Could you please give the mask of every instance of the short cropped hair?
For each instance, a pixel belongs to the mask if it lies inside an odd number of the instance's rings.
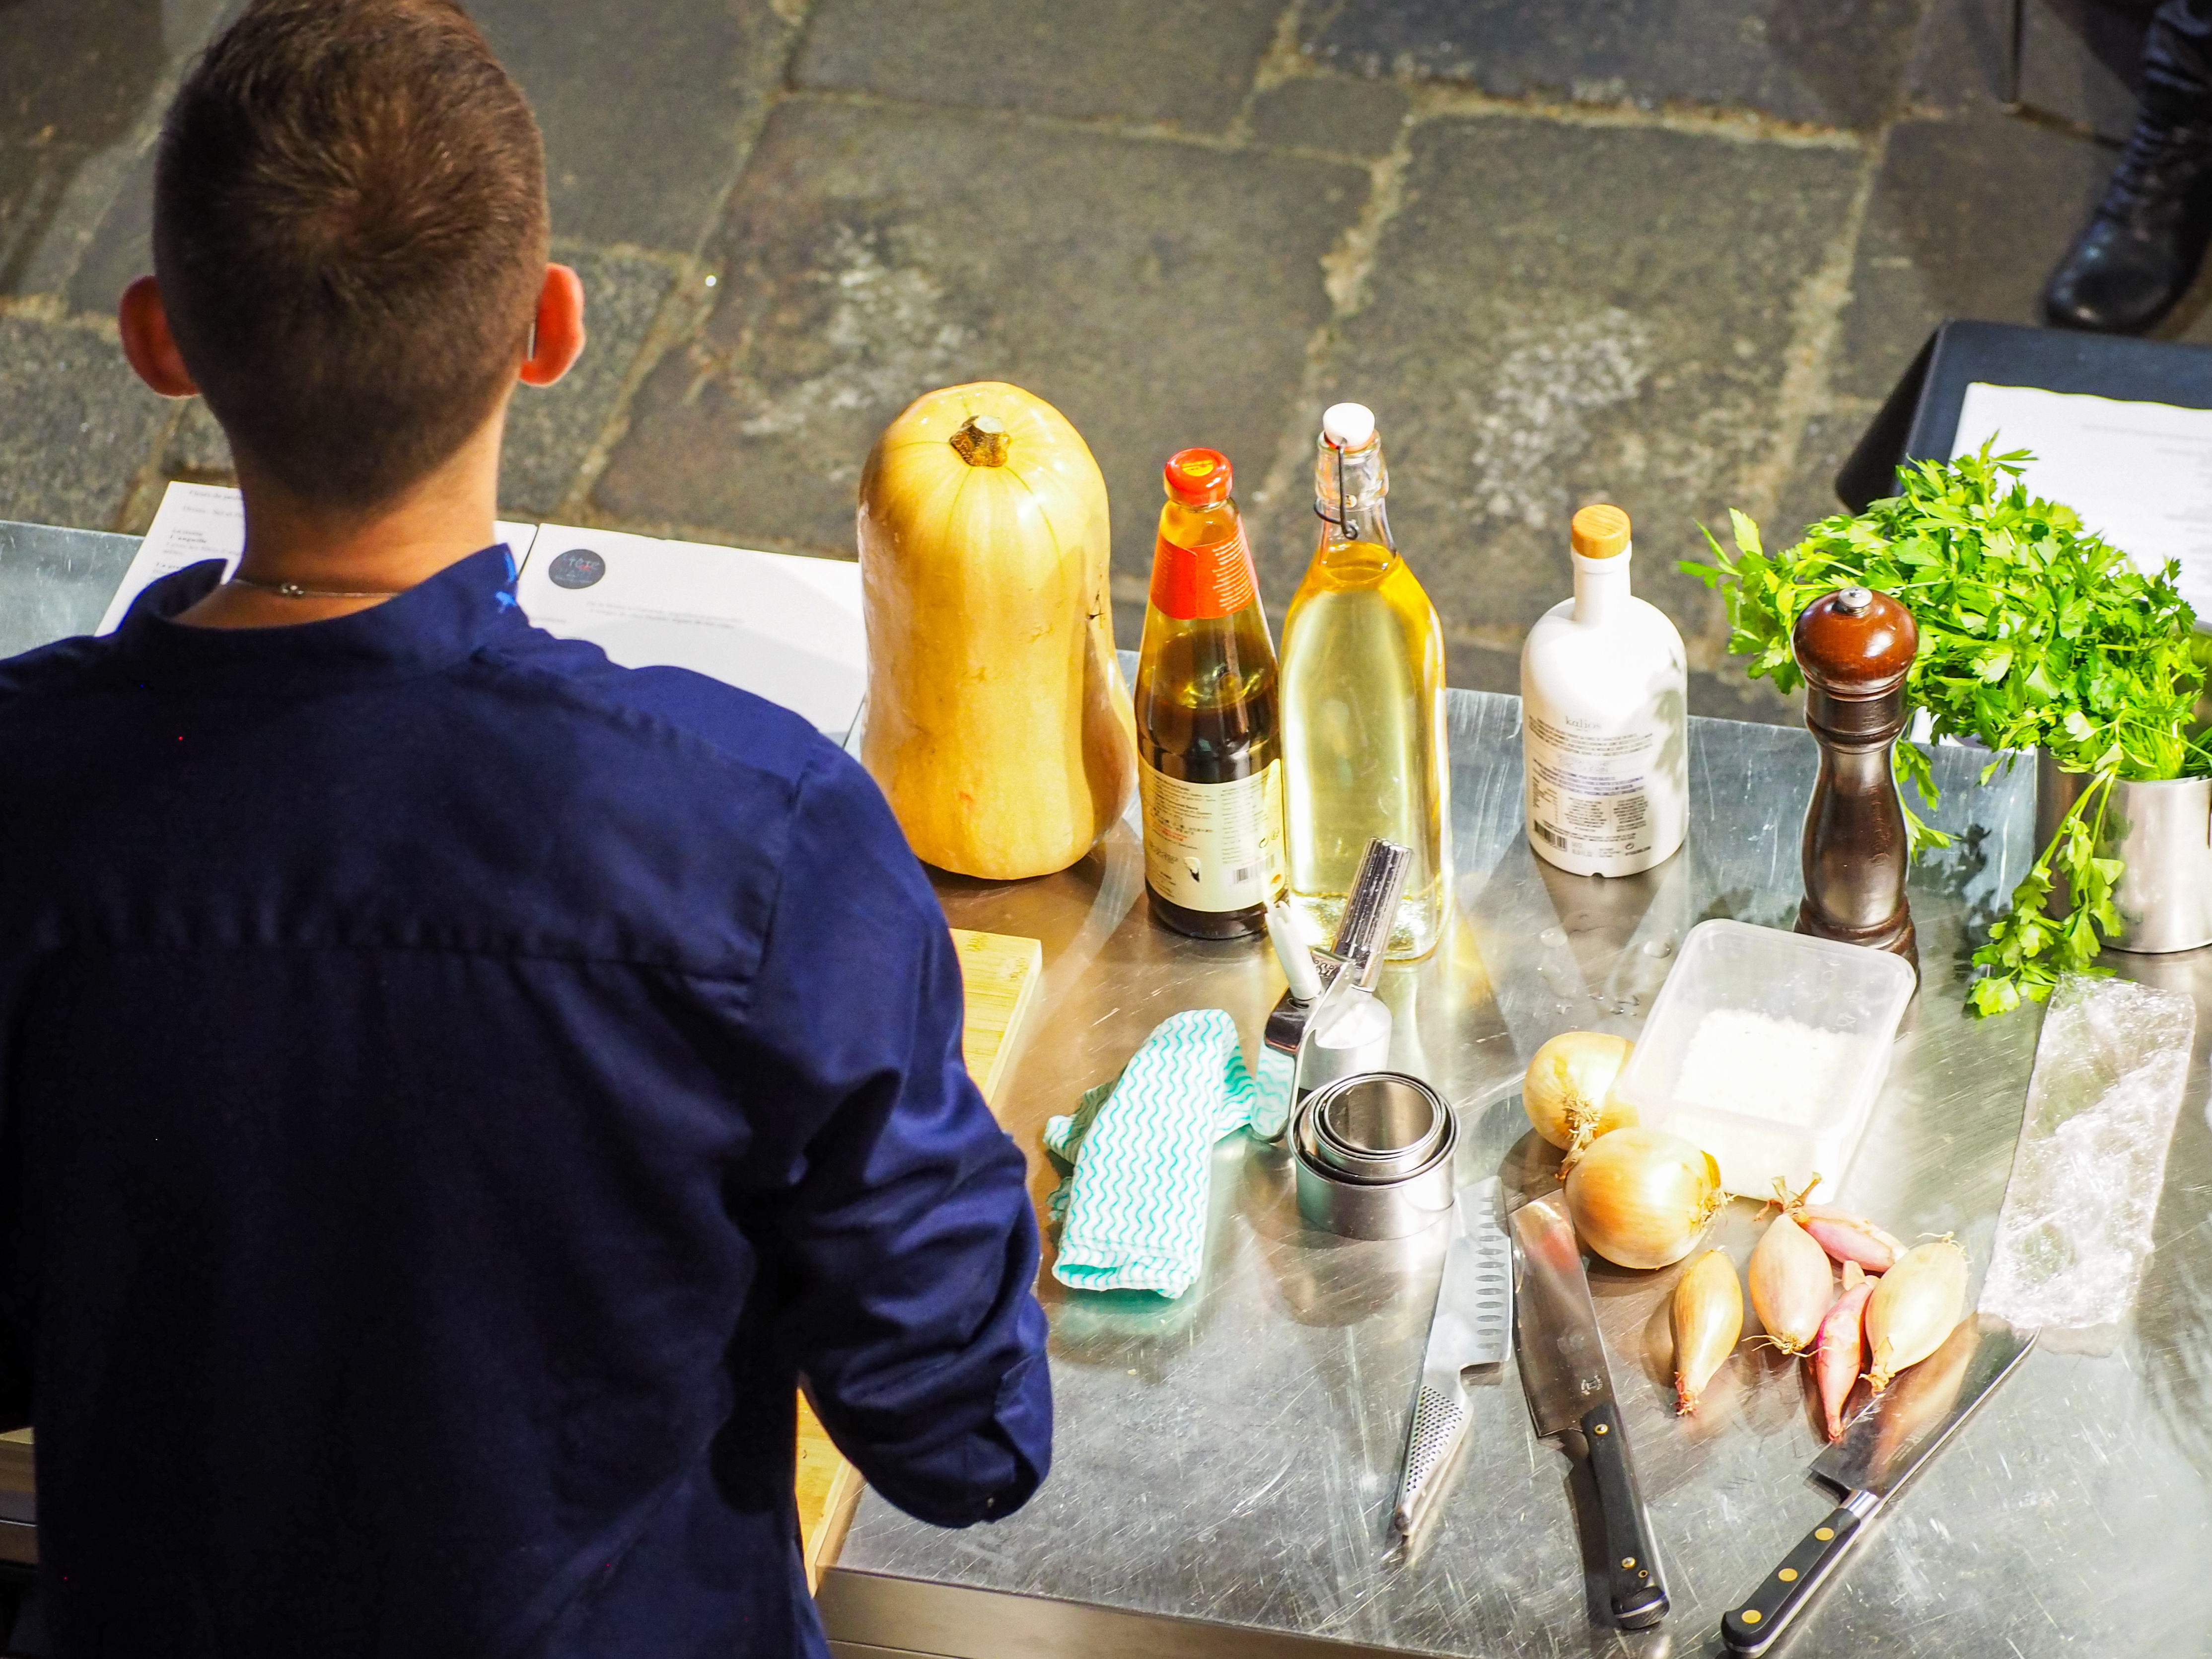
[[[492,412],[526,351],[544,275],[549,234],[542,140],[529,105],[454,0],[256,0],[193,68],[167,114],[156,164],[153,238],[157,276],[179,350],[235,449],[292,492],[311,501],[367,507],[391,499],[450,458]]]

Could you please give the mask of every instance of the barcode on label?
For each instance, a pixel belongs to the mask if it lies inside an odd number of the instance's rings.
[[[1249,883],[1253,878],[1255,872],[1254,866],[1237,866],[1229,872],[1229,879],[1232,884],[1243,884]]]
[[[1540,822],[1532,825],[1538,836],[1556,847],[1565,848],[1567,845],[1566,838]]]

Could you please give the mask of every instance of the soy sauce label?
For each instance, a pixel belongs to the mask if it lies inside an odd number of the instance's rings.
[[[1167,617],[1189,621],[1231,616],[1254,602],[1256,588],[1252,560],[1240,520],[1232,535],[1223,541],[1188,548],[1161,536],[1158,540],[1149,600]]]
[[[1281,763],[1276,760],[1249,777],[1223,783],[1194,783],[1170,778],[1147,763],[1139,766],[1147,882],[1159,896],[1188,909],[1219,915],[1270,902],[1280,890],[1282,817]]]

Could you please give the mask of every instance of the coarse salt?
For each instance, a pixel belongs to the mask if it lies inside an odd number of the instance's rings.
[[[1810,1126],[1832,1103],[1853,1054],[1854,1039],[1848,1035],[1746,1009],[1717,1008],[1704,1014],[1687,1046],[1674,1094],[1680,1103],[1796,1127]]]

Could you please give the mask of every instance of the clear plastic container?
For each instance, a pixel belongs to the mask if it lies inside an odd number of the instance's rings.
[[[1715,1156],[1729,1191],[1755,1198],[1771,1197],[1777,1179],[1796,1192],[1820,1173],[1832,1192],[1848,1170],[1889,1068],[1896,1029],[1916,988],[1911,967],[1889,952],[1725,920],[1713,920],[1692,928],[1615,1088],[1645,1124],[1680,1135]]]

